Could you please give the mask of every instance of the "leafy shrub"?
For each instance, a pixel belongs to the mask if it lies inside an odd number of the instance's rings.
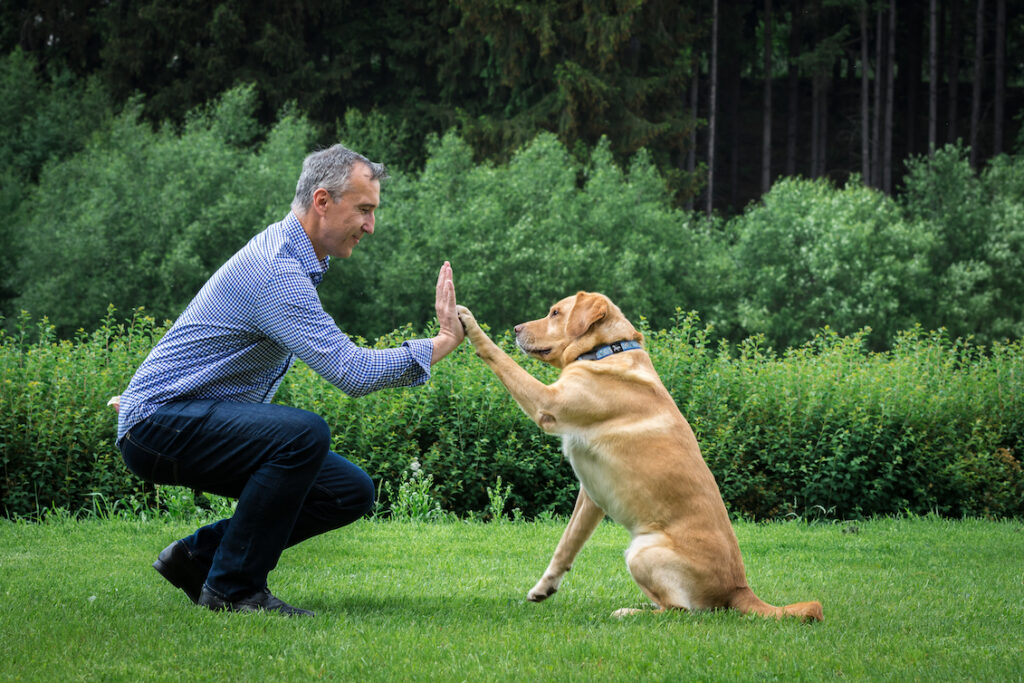
[[[73,340],[57,340],[46,317],[34,324],[25,313],[17,319],[14,334],[0,333],[0,467],[0,507],[6,515],[37,515],[49,508],[94,509],[98,493],[108,504],[130,495],[144,500],[153,491],[127,471],[115,446],[116,427],[114,411],[105,405],[110,396],[119,394],[161,334],[151,318],[140,312],[126,323],[116,325],[111,309],[99,329],[90,334],[80,331]]]
[[[433,495],[433,475],[424,473],[418,461],[413,460],[398,487],[394,489],[389,480],[383,483],[383,495],[392,505],[388,511],[392,519],[430,521],[443,519],[444,513],[439,502]],[[378,509],[382,506],[378,502]]]
[[[929,263],[928,295],[915,310],[917,321],[929,328],[945,327],[955,336],[974,336],[983,343],[1024,336],[1024,155],[996,157],[980,175],[970,167],[967,151],[960,146],[945,146],[930,159],[926,157],[909,161],[902,206],[907,219],[934,237],[924,253]]]
[[[827,323],[842,334],[851,334],[870,325],[869,341],[873,348],[884,348],[897,331],[912,325],[926,286],[927,264],[922,256],[930,247],[929,234],[902,220],[897,205],[885,195],[854,182],[839,190],[822,180],[784,179],[776,183],[762,201],[734,221],[736,271],[745,275],[736,279],[738,325],[744,335],[764,334],[778,350],[803,343]]]
[[[901,333],[892,352],[869,353],[865,332],[843,337],[827,327],[807,344],[779,354],[759,336],[735,346],[713,343],[709,328],[694,315],[680,313],[667,329],[644,329],[655,366],[696,433],[729,508],[734,514],[762,519],[795,514],[846,518],[901,512],[1024,517],[1024,477],[1019,460],[1024,448],[1024,342],[998,343],[986,348],[916,328]],[[409,516],[435,515],[438,508],[460,515],[497,515],[504,509],[530,517],[570,512],[578,486],[555,438],[545,435],[525,416],[466,343],[436,368],[432,380],[422,388],[385,390],[359,399],[347,398],[299,363],[287,376],[276,400],[322,414],[332,429],[334,450],[366,469],[381,491],[380,508]],[[23,314],[11,334],[0,332],[0,503],[5,515],[36,515],[47,509],[94,510],[98,495],[108,509],[135,509],[139,501],[156,500],[154,491],[127,472],[114,445],[115,417],[105,400],[121,391],[164,329],[142,311],[118,325],[110,311],[97,331],[60,342],[45,318],[34,323]],[[524,357],[525,367],[544,382],[555,381],[556,370]],[[414,335],[408,324],[373,343],[389,347]],[[495,335],[506,350],[514,347],[509,333]]]
[[[644,311],[653,320],[667,324],[676,302],[702,307],[715,290],[701,258],[680,267],[680,255],[715,254],[714,246],[696,223],[670,205],[667,191],[646,154],[637,154],[627,174],[617,167],[606,142],[597,147],[583,166],[551,134],[543,134],[517,152],[507,165],[475,164],[470,146],[452,132],[431,143],[427,164],[420,175],[396,174],[383,191],[375,235],[320,286],[326,309],[341,320],[358,324],[360,333],[378,335],[410,321],[418,328],[427,324],[438,266],[446,259],[453,264],[459,298],[486,319],[506,327],[537,315],[555,300],[580,289],[603,291],[627,308]]]
[[[10,248],[19,234],[18,225],[19,212],[37,210],[22,204],[47,161],[65,158],[81,149],[89,135],[111,117],[109,99],[94,79],[80,80],[65,70],[52,73],[48,80],[37,75],[35,59],[19,48],[0,58],[0,132],[0,214],[4,219],[0,224],[0,242],[4,247],[0,252],[0,316],[11,311],[9,301],[17,292],[10,277],[18,262],[18,250]],[[52,202],[47,201],[46,212]]]
[[[842,337],[826,327],[810,343],[778,355],[758,337],[743,342],[736,356],[721,348],[716,354],[704,343],[706,332],[684,323],[651,339],[655,363],[684,413],[690,417],[708,463],[733,511],[758,518],[813,514],[847,517],[903,512],[966,515],[1020,516],[1024,511],[1024,480],[1016,459],[1024,446],[1024,402],[1019,391],[1023,344],[995,345],[986,351],[938,333],[925,334],[918,328],[900,334],[896,347],[889,353],[867,353],[865,333]],[[688,360],[679,364],[680,349]]]
[[[550,133],[540,134],[501,164],[476,162],[469,144],[455,130],[426,141],[428,161],[419,168],[421,141],[393,111],[348,112],[336,134],[352,146],[395,167],[382,193],[376,232],[349,260],[336,260],[320,291],[326,308],[347,331],[374,338],[407,323],[422,329],[432,317],[433,283],[441,261],[452,261],[460,299],[502,329],[536,316],[551,302],[580,289],[603,291],[633,315],[644,314],[655,327],[668,325],[677,307],[701,311],[717,338],[735,343],[761,333],[777,351],[805,343],[826,323],[844,336],[870,326],[866,341],[872,350],[889,349],[898,331],[918,324],[984,343],[1024,336],[1024,155],[995,157],[980,174],[970,168],[963,149],[951,146],[910,162],[905,191],[897,200],[853,182],[838,188],[823,180],[784,179],[736,218],[708,218],[678,209],[649,152],[640,149],[624,167],[615,162],[608,139],[570,151]],[[140,119],[141,102],[132,102],[116,118],[105,111],[101,94],[56,80],[50,91],[35,93],[30,65],[16,54],[0,65],[0,80],[38,105],[31,117],[25,108],[0,107],[0,124],[15,132],[0,147],[9,163],[0,184],[0,206],[11,216],[0,232],[13,247],[0,254],[0,307],[45,311],[63,339],[100,317],[109,302],[126,311],[143,304],[158,318],[175,318],[210,274],[248,239],[287,211],[301,163],[314,138],[314,129],[296,109],[287,106],[269,130],[257,124],[254,87],[241,85],[193,112],[182,126],[154,130]],[[87,112],[72,126],[75,142],[52,124],[73,105]]]
[[[254,117],[255,95],[251,87],[241,87],[225,93],[215,105],[194,112],[180,133],[167,126],[156,132],[140,119],[141,104],[131,105],[92,137],[83,152],[46,166],[25,204],[32,207],[18,231],[17,305],[29,310],[45,310],[61,337],[69,337],[84,320],[98,320],[110,302],[123,311],[144,305],[160,318],[175,318],[214,270],[254,234],[285,215],[312,134],[307,123],[287,111],[256,151],[249,145],[257,131]]]

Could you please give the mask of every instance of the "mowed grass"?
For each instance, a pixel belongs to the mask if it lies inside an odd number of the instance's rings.
[[[622,556],[629,535],[615,524],[602,523],[555,596],[541,605],[527,602],[524,595],[541,574],[562,531],[563,523],[412,523],[364,521],[288,550],[271,578],[271,589],[286,601],[318,612],[313,619],[213,613],[194,606],[149,567],[161,548],[192,530],[181,522],[108,520],[62,521],[39,524],[0,522],[0,676],[5,680],[338,680],[342,681],[467,680],[565,681],[572,680],[1021,680],[1024,675],[1024,526],[1019,522],[955,521],[914,518],[835,524],[736,524],[751,586],[765,600],[776,603],[821,599],[827,620],[817,625],[769,621],[732,612],[644,614],[616,620],[609,615],[616,607],[644,605],[644,598],[627,573]]]

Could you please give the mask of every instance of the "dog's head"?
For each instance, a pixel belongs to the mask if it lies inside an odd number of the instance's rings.
[[[517,345],[524,353],[555,366],[561,368],[574,361],[581,355],[601,346],[620,341],[632,341],[643,342],[643,337],[624,316],[618,307],[605,295],[580,291],[576,295],[568,297],[554,304],[546,317],[517,325],[515,329]]]

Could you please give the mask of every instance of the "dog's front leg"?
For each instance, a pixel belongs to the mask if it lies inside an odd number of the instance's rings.
[[[588,495],[581,486],[573,513],[548,566],[540,580],[528,593],[528,600],[536,602],[542,601],[556,592],[565,573],[570,570],[577,554],[606,514]]]
[[[556,431],[555,408],[556,390],[533,377],[493,342],[481,328],[469,310],[463,306],[458,306],[458,314],[477,355],[487,364],[525,413],[546,431]]]

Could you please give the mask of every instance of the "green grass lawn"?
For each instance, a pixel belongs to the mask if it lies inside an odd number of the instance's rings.
[[[4,680],[385,680],[816,680],[826,678],[862,680],[1022,680],[1024,671],[1024,526],[1020,522],[948,521],[933,519],[883,519],[853,524],[736,524],[752,588],[772,604],[819,598],[825,609],[824,623],[773,622],[729,612],[648,614],[619,619],[609,617],[614,608],[643,605],[643,596],[627,574],[622,555],[628,539],[622,527],[604,523],[582,552],[558,594],[543,604],[527,603],[525,594],[542,572],[562,531],[562,523],[407,523],[364,521],[288,550],[271,578],[271,589],[288,602],[317,611],[313,619],[290,619],[264,614],[221,614],[194,607],[149,566],[161,548],[192,530],[181,522],[63,521],[36,524],[0,522],[0,677]]]

